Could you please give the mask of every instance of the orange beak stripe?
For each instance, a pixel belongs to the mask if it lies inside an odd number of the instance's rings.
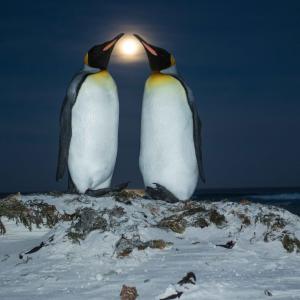
[[[157,52],[147,44],[143,42],[142,42],[144,46],[152,55],[157,56],[158,56]]]
[[[103,48],[103,51],[107,51],[108,50],[113,46],[114,46],[114,45],[116,42],[116,40],[115,40],[111,42]]]

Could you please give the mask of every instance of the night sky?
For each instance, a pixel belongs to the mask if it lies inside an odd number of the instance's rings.
[[[203,124],[203,151],[207,183],[199,188],[221,188],[299,186],[300,164],[300,1],[116,1],[28,1],[2,1],[0,16],[0,61],[1,69],[0,92],[0,192],[57,190],[65,188],[65,182],[55,183],[55,175],[58,146],[58,121],[60,108],[70,79],[82,66],[84,55],[92,45],[104,42],[120,32],[138,33],[151,43],[169,50],[176,58],[178,70],[193,90],[197,100],[199,111]],[[131,180],[131,187],[142,187],[142,181],[138,165],[141,103],[145,81],[150,71],[146,59],[136,62],[122,62],[112,57],[109,70],[118,84],[120,105],[119,149],[113,183]]]

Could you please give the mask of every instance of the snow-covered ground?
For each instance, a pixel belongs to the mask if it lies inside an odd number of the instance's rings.
[[[86,299],[120,299],[120,292],[123,284],[136,287],[139,295],[138,299],[147,300],[162,299],[182,291],[180,300],[191,299],[267,299],[269,291],[272,295],[272,299],[300,299],[300,254],[295,251],[289,253],[282,246],[282,237],[287,234],[294,238],[300,239],[300,218],[283,209],[251,203],[215,202],[183,202],[176,204],[170,204],[160,201],[152,201],[139,198],[133,200],[131,205],[119,202],[110,197],[105,198],[79,197],[75,195],[52,196],[46,195],[18,195],[18,200],[25,202],[36,199],[54,205],[62,213],[72,213],[79,208],[91,208],[99,213],[107,222],[103,229],[94,230],[78,243],[74,243],[67,236],[73,221],[60,221],[52,228],[33,226],[31,232],[21,224],[2,216],[1,219],[6,229],[6,233],[0,236],[0,299],[65,299],[79,300]],[[142,242],[161,240],[167,243],[159,249],[147,247],[141,251],[136,247],[125,255],[120,245],[123,237],[124,242],[138,240]],[[196,284],[176,285],[188,272],[194,272],[197,278]],[[47,245],[33,254],[23,254],[42,242]],[[232,239],[236,245],[231,249],[215,246],[219,244],[224,244]],[[216,221],[212,216],[213,211],[218,213]]]

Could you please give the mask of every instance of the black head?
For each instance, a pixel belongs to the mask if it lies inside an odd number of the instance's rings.
[[[85,64],[89,66],[94,68],[98,68],[102,70],[107,68],[112,51],[117,42],[124,34],[125,33],[121,33],[111,40],[108,41],[102,44],[93,46],[88,52],[85,56],[84,61]]]
[[[152,71],[160,71],[168,68],[175,65],[176,63],[173,55],[164,49],[151,45],[138,35],[134,33],[134,35],[141,43],[146,51],[148,58],[150,67]]]

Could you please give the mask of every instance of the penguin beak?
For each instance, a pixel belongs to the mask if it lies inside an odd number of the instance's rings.
[[[134,35],[141,43],[146,51],[148,55],[149,56],[153,55],[154,56],[158,56],[158,54],[156,50],[153,48],[156,48],[147,42],[137,34],[134,34]]]
[[[111,52],[118,41],[124,34],[125,33],[121,33],[119,34],[111,40],[107,42],[106,41],[106,45],[102,50],[102,51],[106,51],[111,50]]]

